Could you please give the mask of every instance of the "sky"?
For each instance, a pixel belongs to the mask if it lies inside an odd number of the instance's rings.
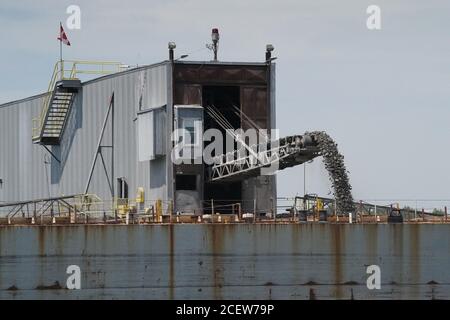
[[[443,0],[342,0],[307,0],[269,1],[265,0],[237,1],[190,0],[184,1],[137,0],[119,1],[26,1],[1,0],[0,8],[0,104],[46,91],[54,64],[59,57],[59,45],[56,39],[60,21],[64,23],[69,16],[66,12],[68,5],[78,5],[81,10],[81,30],[65,30],[73,46],[64,48],[64,57],[70,59],[119,61],[131,65],[145,65],[167,59],[167,43],[172,40],[177,44],[176,55],[189,54],[189,60],[211,60],[211,53],[204,47],[210,40],[211,28],[218,27],[221,33],[219,56],[220,61],[263,61],[266,43],[274,44],[276,60],[276,82],[277,126],[281,136],[323,129],[336,140],[345,158],[355,199],[378,201],[385,204],[394,202],[428,208],[450,205],[450,142],[450,36],[450,2]],[[328,196],[330,184],[322,162],[318,159],[306,165],[306,180],[301,165],[278,173],[278,195],[289,197],[303,194],[306,181],[306,192]],[[377,5],[381,10],[381,30],[369,30],[365,24],[369,16],[366,12],[368,5]]]

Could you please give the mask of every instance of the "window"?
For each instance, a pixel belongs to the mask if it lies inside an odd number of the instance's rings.
[[[197,134],[201,134],[201,120],[199,119],[191,118],[187,118],[182,120],[182,128],[187,131],[185,131],[184,142],[187,145],[197,145],[199,141]]]
[[[177,175],[176,178],[176,190],[191,190],[195,191],[197,189],[196,186],[196,175]]]

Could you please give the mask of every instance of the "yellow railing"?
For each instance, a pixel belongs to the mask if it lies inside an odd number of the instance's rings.
[[[94,61],[72,60],[63,60],[57,62],[54,67],[52,76],[44,100],[42,109],[38,117],[32,119],[32,133],[33,139],[39,139],[44,123],[46,114],[50,105],[51,96],[57,82],[61,80],[76,80],[79,74],[96,75],[103,75],[115,73],[123,70],[124,68],[120,62],[104,61]]]

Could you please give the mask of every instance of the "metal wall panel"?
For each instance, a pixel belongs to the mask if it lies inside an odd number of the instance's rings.
[[[4,202],[25,199],[32,197],[47,197],[50,193],[50,181],[49,176],[50,172],[50,155],[43,149],[31,144],[31,129],[32,115],[37,114],[41,107],[43,102],[43,96],[36,96],[34,98],[0,106],[0,179],[4,180],[0,191],[0,200]]]
[[[139,160],[140,162],[145,161],[152,160],[165,155],[165,134],[166,136],[165,127],[165,108],[157,108],[155,109],[151,109],[139,113],[137,121],[138,127],[138,148]]]
[[[39,96],[0,106],[0,177],[4,182],[0,191],[0,201],[15,201],[82,193],[88,177],[89,171],[112,92],[115,91],[114,123],[115,127],[114,143],[115,147],[115,177],[126,177],[130,192],[130,197],[134,197],[137,187],[144,187],[147,194],[152,194],[151,186],[155,187],[156,195],[163,199],[167,198],[165,167],[165,159],[161,159],[139,163],[137,159],[137,135],[136,114],[140,104],[143,109],[157,107],[167,104],[167,64],[159,64],[104,77],[83,83],[82,89],[74,101],[67,129],[64,134],[61,146],[54,146],[50,149],[62,162],[57,161],[41,146],[32,144],[31,136],[32,118],[38,115],[42,107],[43,97]],[[89,191],[98,194],[103,200],[111,200],[111,193],[107,178],[111,178],[111,151],[105,148],[102,152],[107,166],[106,170],[98,160]],[[102,144],[106,145],[111,144],[111,119],[109,119]],[[143,77],[145,82],[139,81]],[[151,180],[158,181],[152,184]]]
[[[154,138],[153,134],[154,130],[154,116],[153,112],[145,112],[147,113],[142,113],[138,115],[138,121],[137,119],[138,127],[138,148],[139,160],[140,162],[144,161],[148,161],[155,158],[154,145]]]
[[[0,233],[0,299],[261,299],[447,299],[450,295],[450,262],[449,249],[450,239],[449,224],[407,224],[402,226],[389,224],[189,224],[167,225],[84,226],[3,227]],[[66,267],[72,264],[79,265],[83,273],[81,290],[50,289],[38,290],[42,286],[52,286],[57,280],[64,288],[67,280]],[[378,264],[382,271],[382,290],[367,290],[367,265]],[[5,290],[13,285],[19,290]]]

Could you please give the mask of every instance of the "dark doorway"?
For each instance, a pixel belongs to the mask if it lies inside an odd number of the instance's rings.
[[[123,199],[128,199],[128,184],[125,178],[123,177],[119,177],[121,178],[117,178],[117,194],[118,198]]]
[[[233,107],[233,105],[240,109],[240,88],[237,86],[204,86],[202,92],[202,99],[204,107],[209,106],[214,106],[225,116],[232,126],[236,129],[241,127],[241,121],[239,116],[235,114],[235,110]],[[205,129],[212,128],[216,128],[221,129],[219,125],[205,113]]]
[[[241,128],[241,119],[239,113],[240,107],[240,86],[203,86],[202,97],[203,107],[205,108],[204,119],[204,130],[214,128],[220,130],[224,139],[223,150],[226,151],[226,132],[206,111],[206,107],[211,106],[215,108],[224,116],[234,129]],[[221,213],[232,213],[232,209],[231,204],[240,203],[242,198],[242,181],[222,183],[218,182],[210,183],[205,179],[204,190],[204,200],[208,203],[213,198],[215,211]],[[208,180],[208,172],[205,172],[204,177]],[[205,204],[205,208],[210,205]],[[239,109],[236,111],[235,107]]]

